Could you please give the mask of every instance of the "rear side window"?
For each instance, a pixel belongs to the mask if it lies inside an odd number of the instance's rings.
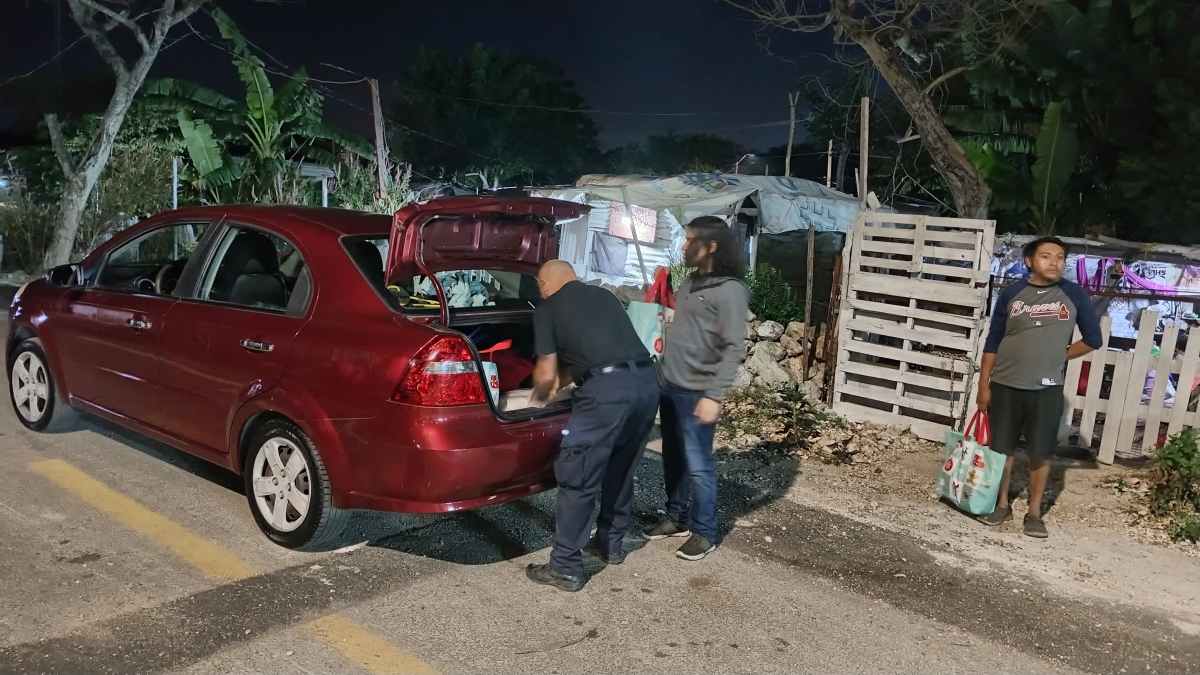
[[[540,298],[536,278],[521,273],[490,269],[444,271],[435,273],[446,295],[447,303],[451,309],[495,308],[506,309],[528,309],[536,306]],[[424,275],[417,275],[398,284],[385,285],[384,263],[387,259],[389,243],[387,237],[346,239],[345,246],[351,258],[366,278],[393,309],[413,313],[439,311],[437,294],[432,280]]]
[[[229,228],[219,240],[217,252],[201,283],[200,299],[270,311],[300,314],[306,310],[311,290],[310,273],[298,250],[288,241],[272,233],[252,228],[235,226]]]

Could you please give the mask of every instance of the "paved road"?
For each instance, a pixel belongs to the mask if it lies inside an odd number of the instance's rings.
[[[0,417],[0,461],[7,471],[0,507],[0,672],[342,673],[351,672],[1185,672],[1200,661],[1200,640],[1180,634],[1159,616],[1056,596],[1048,589],[1013,584],[999,571],[964,572],[908,539],[774,498],[798,468],[785,462],[722,484],[724,518],[755,525],[734,529],[716,555],[696,564],[675,559],[671,543],[628,541],[632,555],[621,567],[588,563],[594,575],[584,591],[573,595],[531,585],[523,577],[524,564],[544,561],[552,529],[552,494],[480,511],[438,518],[360,514],[346,543],[369,540],[370,544],[338,553],[297,554],[273,545],[256,531],[236,477],[168,448],[93,420],[81,431],[55,435],[28,434],[4,404]],[[638,508],[650,514],[660,500],[660,462],[650,452],[639,476]]]

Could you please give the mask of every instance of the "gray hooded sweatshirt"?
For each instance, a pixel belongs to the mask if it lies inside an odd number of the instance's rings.
[[[734,382],[738,368],[745,356],[746,323],[749,295],[741,280],[730,277],[700,276],[687,279],[676,293],[676,308],[673,321],[666,326],[661,369],[662,378],[668,384],[684,389],[701,392],[708,398],[720,401]]]

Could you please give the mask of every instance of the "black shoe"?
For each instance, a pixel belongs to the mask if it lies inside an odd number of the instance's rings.
[[[643,533],[648,540],[657,540],[672,537],[687,537],[691,535],[691,531],[678,523],[670,517],[664,516],[659,522]]]
[[[677,557],[691,561],[697,561],[702,559],[716,549],[716,545],[712,543],[704,537],[699,535],[692,535],[685,544],[678,549],[676,553]]]
[[[555,570],[548,564],[535,565],[531,564],[526,567],[526,576],[536,583],[552,586],[568,592],[576,592],[582,589],[586,582],[583,577],[563,574]]]
[[[623,547],[611,552],[607,551],[605,546],[594,538],[583,550],[587,554],[600,559],[609,565],[620,565],[625,561],[627,554]]]
[[[1004,507],[997,507],[990,513],[977,517],[978,521],[986,525],[996,527],[1012,519],[1012,512],[1011,505]]]
[[[1043,539],[1048,538],[1048,531],[1042,519],[1030,515],[1026,515],[1023,522],[1023,530],[1025,535],[1035,538]]]

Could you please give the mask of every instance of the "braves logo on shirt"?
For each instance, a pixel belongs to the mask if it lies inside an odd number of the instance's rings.
[[[1056,319],[1064,321],[1071,320],[1070,310],[1065,302],[1059,301],[1030,305],[1020,300],[1013,300],[1010,309],[1010,319],[1026,314],[1033,319]]]

